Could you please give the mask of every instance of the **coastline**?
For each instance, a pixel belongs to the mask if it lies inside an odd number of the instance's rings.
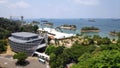
[[[54,24],[53,28],[58,27],[63,24],[71,24],[72,25],[73,24],[77,26],[75,27],[77,27],[75,31],[73,31],[69,29],[62,29],[63,32],[70,33],[80,34],[81,31],[79,31],[83,28],[81,27],[90,26],[92,25],[99,28],[100,30],[99,35],[103,37],[106,36],[111,38],[115,38],[113,36],[109,35],[109,32],[112,30],[119,31],[120,25],[119,27],[120,23],[117,23],[120,21],[113,21],[110,19],[94,19],[97,21],[94,23],[88,22],[88,19],[45,19],[48,21],[53,23]],[[37,20],[40,21],[44,19],[39,19],[41,20]],[[39,25],[40,27],[42,26],[40,25]],[[36,20],[38,19],[33,19]],[[43,23],[42,21],[41,23]],[[108,27],[106,27],[107,25]],[[89,25],[86,25],[87,24]],[[109,26],[108,25],[109,23]]]
[[[81,32],[100,32],[100,30],[81,30]]]
[[[61,29],[73,30],[75,30],[77,28],[71,27],[60,26]]]
[[[117,33],[110,32],[109,35],[113,36],[117,36],[119,34]]]

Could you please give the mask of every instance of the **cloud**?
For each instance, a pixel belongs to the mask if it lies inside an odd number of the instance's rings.
[[[29,5],[28,3],[23,1],[18,1],[20,2],[12,3],[10,4],[9,8],[26,8],[30,7],[30,3]]]
[[[76,3],[84,5],[98,5],[99,4],[99,0],[71,0],[74,1]]]
[[[11,2],[7,0],[0,0],[0,6],[10,8],[26,8],[30,7],[30,4],[24,1],[12,2]]]
[[[0,0],[0,4],[8,3],[7,2],[7,0]]]

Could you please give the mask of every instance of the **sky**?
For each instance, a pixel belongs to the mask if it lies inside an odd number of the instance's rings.
[[[24,16],[24,18],[120,18],[120,0],[0,0],[0,17],[4,17],[9,18],[11,16],[15,17]]]

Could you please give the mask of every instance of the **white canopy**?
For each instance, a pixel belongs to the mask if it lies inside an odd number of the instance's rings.
[[[63,33],[55,30],[56,29],[48,28],[42,28],[44,29],[40,28],[37,30],[47,31],[49,33],[54,34],[56,35],[54,36],[53,34],[52,36],[57,39],[61,39],[71,37],[76,35],[74,34]],[[50,36],[52,35],[48,34],[48,36]]]

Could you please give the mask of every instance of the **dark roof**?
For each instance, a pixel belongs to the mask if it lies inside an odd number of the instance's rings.
[[[27,32],[15,32],[17,33],[12,33],[13,36],[23,37],[26,38],[31,37],[38,36],[38,34]]]

